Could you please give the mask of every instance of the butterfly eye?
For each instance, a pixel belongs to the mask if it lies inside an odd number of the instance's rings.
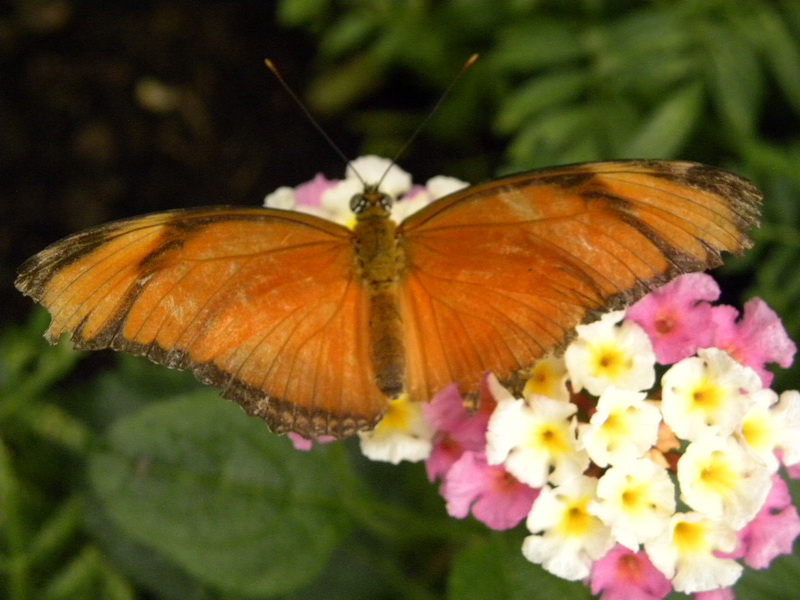
[[[391,210],[393,204],[393,200],[389,195],[385,194],[379,194],[378,202],[383,209],[387,212]]]
[[[364,211],[368,204],[368,201],[363,193],[360,193],[353,196],[350,201],[350,208],[354,214],[359,214]]]
[[[350,201],[350,209],[356,214],[360,214],[366,210],[369,206],[378,206],[384,211],[388,213],[391,209],[393,202],[392,198],[386,194],[378,192],[367,191],[366,193],[360,193],[353,196]]]

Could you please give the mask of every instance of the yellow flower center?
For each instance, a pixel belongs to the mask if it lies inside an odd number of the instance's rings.
[[[774,445],[774,433],[768,418],[760,416],[752,416],[744,420],[742,424],[742,434],[749,447],[758,450],[769,448]]]
[[[725,495],[735,488],[735,485],[739,478],[737,474],[731,467],[730,463],[726,460],[723,452],[715,450],[712,454],[708,463],[701,471],[699,477],[700,481],[715,494],[721,495]]]
[[[530,377],[526,383],[523,393],[524,396],[534,395],[549,395],[551,388],[553,384],[554,374],[552,370],[548,364],[544,362],[540,362],[530,370]]]
[[[403,394],[396,399],[390,401],[386,413],[375,429],[387,429],[404,430],[406,429],[410,418],[411,408],[409,399],[407,394]]]
[[[607,438],[614,439],[614,438],[619,439],[629,435],[629,429],[627,426],[628,420],[621,414],[618,412],[609,414],[607,418],[603,423],[600,429]]]
[[[637,486],[629,486],[621,493],[621,501],[623,506],[626,511],[631,512],[639,511],[647,507],[650,503],[647,502],[647,495],[643,489],[642,484]]]
[[[691,523],[684,521],[678,521],[673,528],[673,543],[680,554],[707,553],[708,544],[706,538],[706,527],[701,523]]]
[[[692,409],[705,412],[713,412],[719,408],[724,395],[721,389],[715,383],[704,378],[704,380],[698,383],[691,392]]]
[[[562,427],[551,424],[544,424],[537,428],[532,437],[532,446],[543,450],[552,456],[563,454],[572,450],[567,441],[566,435]]]
[[[630,368],[630,361],[615,345],[606,345],[592,349],[593,358],[592,377],[604,377],[612,381],[616,380],[624,371]]]
[[[595,519],[586,509],[587,499],[580,499],[570,504],[564,511],[560,522],[558,526],[558,530],[561,535],[567,537],[584,537],[594,524]]]

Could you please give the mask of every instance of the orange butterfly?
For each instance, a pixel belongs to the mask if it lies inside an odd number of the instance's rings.
[[[53,244],[22,265],[16,287],[49,309],[53,319],[46,335],[53,344],[66,332],[79,350],[110,348],[144,356],[167,367],[192,370],[199,380],[222,388],[223,396],[237,401],[248,413],[265,419],[274,431],[343,437],[375,426],[392,398],[403,392],[424,402],[453,381],[465,394],[477,391],[482,374],[491,370],[503,381],[549,352],[563,348],[575,326],[605,310],[623,305],[679,274],[719,265],[721,251],[738,252],[752,245],[745,232],[756,223],[761,195],[749,182],[731,173],[695,163],[658,161],[618,161],[544,169],[472,186],[440,199],[396,225],[389,217],[392,198],[370,185],[350,201],[357,220],[353,230],[307,214],[268,208],[204,208],[167,212],[102,225]]]

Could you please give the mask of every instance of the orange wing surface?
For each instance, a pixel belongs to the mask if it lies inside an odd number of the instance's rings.
[[[720,251],[739,252],[751,244],[745,232],[755,224],[761,195],[749,182],[727,172],[694,163],[658,161],[624,161],[586,164],[536,171],[474,186],[441,199],[407,218],[397,230],[405,263],[400,283],[399,309],[404,326],[408,390],[412,397],[426,399],[450,382],[459,382],[464,392],[477,390],[481,374],[490,370],[503,379],[549,352],[564,346],[575,326],[601,312],[636,300],[647,291],[681,273],[702,270],[720,264]]]
[[[354,266],[352,232],[343,227],[305,214],[269,209],[209,208],[157,214],[113,223],[68,237],[47,248],[21,266],[17,287],[49,309],[53,317],[47,336],[53,342],[67,332],[78,349],[112,348],[144,356],[169,367],[192,370],[201,381],[223,388],[223,395],[239,402],[248,413],[265,418],[274,431],[294,431],[310,437],[325,434],[343,436],[374,425],[386,408],[386,400],[375,385],[369,350],[366,295]]]

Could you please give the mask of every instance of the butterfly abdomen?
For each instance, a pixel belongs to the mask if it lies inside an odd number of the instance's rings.
[[[398,250],[396,238],[396,225],[389,217],[388,211],[374,207],[358,215],[355,228],[357,269],[367,293],[369,305],[369,331],[372,363],[377,387],[388,397],[396,397],[404,390],[405,368],[405,356],[403,340],[403,329],[397,300],[399,272],[398,265]]]

